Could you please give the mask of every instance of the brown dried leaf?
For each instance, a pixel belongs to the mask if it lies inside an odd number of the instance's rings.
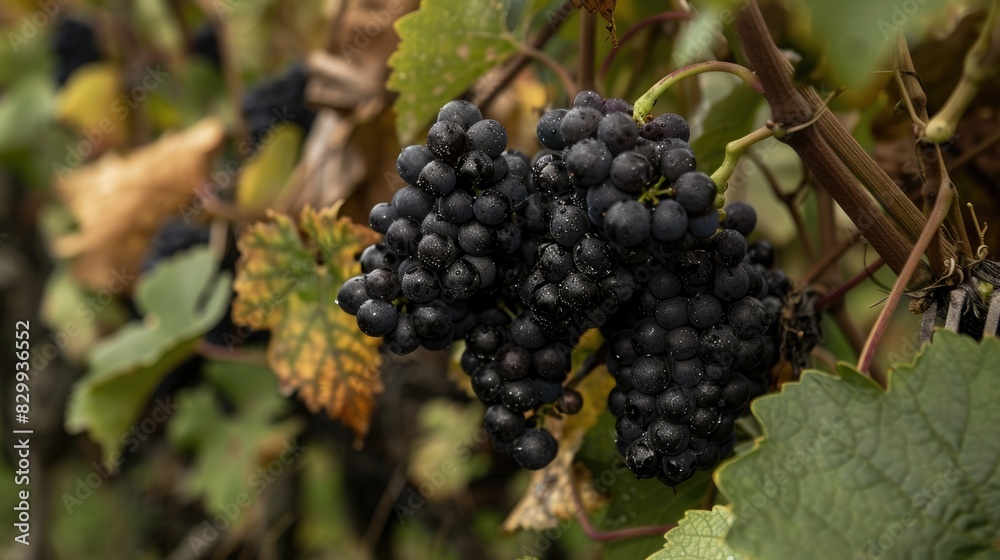
[[[583,505],[588,512],[599,508],[606,500],[588,482],[591,477],[589,471],[581,464],[574,465],[574,457],[582,444],[585,434],[596,422],[605,405],[608,394],[614,385],[614,380],[604,366],[600,366],[586,377],[577,388],[584,398],[584,408],[575,415],[564,416],[562,420],[547,418],[546,427],[559,442],[559,450],[553,462],[545,468],[534,472],[527,492],[506,519],[503,526],[504,530],[510,532],[518,529],[541,530],[556,526],[559,520],[573,517],[577,510],[571,484],[576,483],[580,489]]]
[[[80,230],[56,240],[55,251],[59,256],[75,258],[74,272],[85,284],[98,289],[105,289],[114,282],[138,274],[142,257],[152,236],[165,218],[176,213],[192,196],[205,179],[210,159],[224,139],[225,129],[221,120],[210,116],[183,131],[167,134],[153,143],[135,150],[124,157],[111,153],[57,180],[56,188],[76,220]]]
[[[317,211],[307,205],[302,211],[299,222],[303,237],[289,216],[271,214],[272,222],[254,224],[240,237],[238,244],[241,254],[234,286],[237,295],[233,302],[232,316],[235,323],[273,331],[268,347],[268,362],[278,377],[285,394],[296,391],[313,413],[325,408],[329,416],[351,426],[359,440],[367,433],[375,397],[383,388],[378,369],[381,360],[377,350],[381,339],[364,336],[357,328],[354,319],[335,304],[336,293],[345,280],[361,271],[355,256],[364,247],[377,241],[378,236],[368,228],[338,217],[336,207]]]
[[[613,47],[618,48],[619,42],[616,32],[616,28],[614,16],[617,0],[573,0],[573,4],[577,7],[581,7],[592,13],[599,13],[609,24],[607,28],[610,34]]]

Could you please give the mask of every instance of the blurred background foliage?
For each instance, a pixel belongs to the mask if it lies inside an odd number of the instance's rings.
[[[402,186],[394,165],[402,134],[417,142],[431,120],[425,109],[456,96],[475,99],[508,128],[511,148],[536,152],[534,124],[544,108],[569,103],[558,77],[542,64],[505,78],[501,63],[548,28],[544,53],[567,68],[577,65],[580,14],[559,0],[483,0],[470,5],[495,9],[502,21],[463,21],[492,28],[496,58],[444,77],[434,59],[407,68],[419,75],[400,93],[385,88],[398,38],[391,23],[417,7],[416,0],[99,0],[6,0],[0,7],[0,287],[3,325],[25,318],[33,321],[32,547],[12,545],[13,511],[0,509],[0,550],[8,558],[516,558],[530,553],[553,558],[642,558],[663,546],[659,536],[598,546],[574,522],[561,522],[548,532],[504,531],[505,521],[532,478],[493,451],[479,425],[482,409],[456,380],[448,354],[425,352],[385,364],[369,432],[363,437],[281,392],[263,351],[269,334],[234,325],[229,312],[238,233],[271,212],[297,216],[302,208],[340,205],[340,214],[365,224],[369,208]],[[800,78],[826,91],[849,85],[831,108],[910,196],[920,194],[909,120],[895,111],[880,21],[901,25],[881,2],[840,3],[763,2],[776,42],[799,59]],[[740,61],[723,40],[731,23],[726,2],[705,2],[692,22],[654,18],[662,12],[688,10],[685,2],[621,2],[613,12],[622,46],[617,49],[598,22],[596,84],[604,95],[635,99],[660,77],[686,63],[715,58]],[[798,228],[774,188],[790,193],[807,180],[795,153],[774,139],[756,149],[768,172],[745,159],[728,189],[729,200],[750,200],[762,218],[756,235],[773,241],[789,277],[802,278],[829,247],[821,247],[816,190],[802,190]],[[720,162],[726,143],[761,125],[769,115],[763,99],[726,76],[704,75],[671,88],[656,109],[680,113],[693,122],[693,143],[706,170]],[[962,57],[986,14],[978,2],[929,2],[904,22],[930,107],[939,107],[959,78]],[[997,145],[971,153],[999,127],[1000,84],[993,82],[979,95],[944,151],[963,201],[974,202],[981,220],[997,221]],[[591,516],[602,529],[677,521],[687,508],[703,505],[707,478],[692,481],[676,497],[668,488],[639,489],[634,479],[620,476],[608,482],[608,502]],[[893,276],[884,268],[849,293],[840,308],[850,322],[827,316],[814,367],[831,371],[835,359],[855,361],[857,337],[871,325]],[[918,319],[901,309],[884,341],[878,367],[914,357]],[[597,474],[614,462],[609,414],[602,414],[583,440],[577,458]],[[818,281],[834,288],[876,260],[872,251],[859,244]],[[0,496],[13,495],[12,457],[7,453],[0,465]],[[443,13],[470,13],[458,0],[427,0]],[[838,212],[840,237],[855,230]],[[991,229],[986,244],[997,247],[1000,237]]]

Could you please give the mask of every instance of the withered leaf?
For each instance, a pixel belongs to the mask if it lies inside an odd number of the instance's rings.
[[[375,397],[383,388],[378,369],[381,360],[378,351],[380,339],[367,337],[358,330],[353,317],[343,312],[335,303],[336,293],[345,280],[361,271],[355,256],[364,247],[376,241],[377,235],[370,229],[337,216],[337,207],[317,210],[307,205],[301,212],[298,227],[288,215],[268,214],[272,221],[257,223],[242,234],[238,242],[241,255],[234,284],[233,319],[237,324],[273,331],[267,352],[269,364],[278,376],[282,390],[287,394],[295,391],[314,413],[324,408],[329,416],[351,426],[359,440],[367,433]]]
[[[586,9],[589,13],[599,13],[609,24],[607,28],[610,34],[613,47],[618,48],[619,42],[616,32],[616,28],[614,16],[617,0],[573,0],[573,4],[577,7]]]
[[[151,238],[166,217],[178,213],[185,203],[191,199],[206,177],[210,158],[223,141],[226,131],[221,120],[211,116],[180,132],[166,134],[153,143],[135,150],[124,157],[110,152],[95,162],[68,173],[56,182],[56,188],[76,220],[80,230],[56,240],[55,251],[60,256],[74,258],[73,271],[82,282],[96,289],[107,289],[115,281],[139,274],[141,260]]]

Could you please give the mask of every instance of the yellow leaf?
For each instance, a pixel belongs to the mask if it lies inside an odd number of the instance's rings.
[[[253,158],[245,165],[240,177],[239,186],[236,192],[236,198],[238,205],[251,215],[258,215],[271,205],[283,190],[296,165],[303,138],[302,130],[296,125],[287,124],[278,128],[267,142],[263,144]]]
[[[113,153],[106,154],[97,161],[70,172],[57,180],[56,189],[69,208],[79,226],[79,230],[56,240],[54,249],[61,257],[75,257],[73,269],[78,278],[92,288],[117,292],[130,288],[129,281],[139,272],[141,261],[149,241],[165,218],[181,211],[204,183],[210,159],[225,137],[224,126],[218,118],[208,117],[181,132],[164,135],[155,142],[137,149],[123,157]]]
[[[546,427],[559,442],[559,450],[554,460],[547,467],[533,473],[526,493],[505,520],[503,529],[509,532],[519,529],[542,530],[556,526],[559,519],[572,518],[577,510],[573,496],[573,484],[578,485],[584,507],[588,511],[593,511],[603,504],[604,498],[589,485],[590,474],[582,464],[574,464],[574,457],[582,444],[585,434],[597,421],[599,415],[606,407],[607,395],[614,386],[614,380],[602,364],[584,378],[577,388],[584,400],[584,406],[577,414],[565,416],[560,420],[551,417],[546,420]]]
[[[126,119],[131,108],[119,99],[121,92],[121,78],[119,68],[112,63],[92,63],[83,66],[73,73],[57,97],[56,115],[59,120],[79,132],[83,138],[80,142],[89,144],[86,153],[122,145],[127,137]]]
[[[340,310],[335,303],[336,293],[344,281],[361,272],[355,256],[365,247],[375,242],[379,236],[368,228],[337,216],[337,207],[317,211],[307,205],[302,211],[299,224],[303,237],[289,216],[270,214],[272,222],[252,225],[237,241],[241,255],[234,284],[233,319],[237,324],[273,331],[268,348],[268,362],[276,374],[285,393],[297,392],[313,413],[325,408],[329,416],[351,426],[359,440],[367,433],[375,397],[383,388],[378,369],[381,361],[378,351],[380,339],[365,336],[357,329],[354,318]]]

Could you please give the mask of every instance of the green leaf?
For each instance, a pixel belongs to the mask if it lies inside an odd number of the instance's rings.
[[[402,143],[412,142],[423,128],[432,121],[443,104],[459,95],[490,69],[501,63],[517,49],[517,39],[507,31],[505,3],[500,0],[423,0],[419,9],[397,20],[395,28],[401,40],[397,49],[389,59],[389,65],[393,70],[386,87],[400,94],[395,103],[397,132]]]
[[[742,137],[752,131],[756,122],[757,110],[764,100],[762,95],[740,83],[735,85],[727,95],[708,107],[701,122],[701,134],[692,140],[691,145],[697,157],[698,168],[708,173],[714,171],[724,160],[727,143]]]
[[[144,319],[126,324],[113,335],[95,346],[88,357],[89,370],[75,387],[67,408],[66,428],[71,433],[87,432],[102,448],[106,458],[111,459],[118,452],[129,429],[145,406],[149,396],[164,375],[186,359],[193,351],[198,337],[219,321],[226,309],[230,295],[230,279],[227,273],[217,274],[215,261],[207,248],[202,247],[188,251],[160,263],[151,274],[139,280],[135,291],[135,302]]]
[[[690,510],[677,526],[665,534],[666,542],[663,549],[648,557],[647,560],[709,560],[718,559],[737,560],[737,555],[724,542],[724,538],[733,522],[733,513],[727,506],[715,506],[711,511],[701,510]]]
[[[825,54],[833,78],[837,81],[836,86],[859,87],[871,79],[871,71],[890,70],[889,54],[895,42],[897,32],[901,30],[913,39],[922,38],[927,30],[936,25],[940,25],[940,11],[947,3],[943,0],[925,0],[906,2],[874,2],[870,0],[844,0],[837,2],[821,2],[796,0],[793,10],[805,10],[808,15],[808,23],[798,30],[801,36],[815,42],[820,52]]]
[[[56,100],[49,76],[30,76],[11,85],[0,98],[0,155],[21,148],[40,145],[42,139],[46,137],[49,125],[55,120]]]
[[[178,410],[167,426],[167,436],[174,445],[192,451],[196,458],[183,484],[183,492],[190,498],[201,498],[207,510],[212,514],[230,511],[235,507],[246,508],[279,476],[290,471],[302,451],[293,440],[304,425],[298,418],[278,422],[274,419],[286,412],[288,402],[278,393],[277,381],[269,368],[232,362],[208,362],[205,369],[206,378],[234,402],[236,412],[227,416],[211,387],[203,385],[178,395]]]
[[[752,407],[766,434],[755,450],[721,467],[716,476],[719,487],[732,504],[736,520],[725,542],[734,549],[759,558],[795,558],[807,551],[810,558],[877,558],[921,556],[931,558],[1000,557],[996,539],[1000,531],[1000,448],[996,444],[996,430],[1000,422],[1000,339],[981,342],[942,330],[912,365],[899,366],[891,375],[888,392],[845,365],[839,368],[840,378],[810,370],[799,383],[786,384],[780,394],[759,399]]]
[[[673,489],[655,480],[638,480],[622,465],[622,472],[611,487],[612,500],[602,526],[603,530],[607,531],[641,526],[664,525],[678,522],[688,510],[698,508],[704,499],[709,486],[710,473],[699,472],[691,479]],[[604,557],[609,560],[623,558],[644,558],[661,547],[663,543],[663,536],[653,536],[612,541],[606,545]]]

